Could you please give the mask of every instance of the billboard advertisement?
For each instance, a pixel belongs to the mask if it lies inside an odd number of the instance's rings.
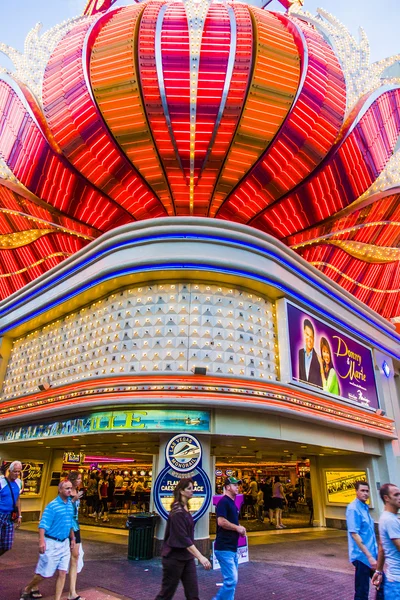
[[[136,409],[127,409],[116,411],[108,411],[88,414],[72,419],[53,421],[49,423],[25,425],[10,428],[0,431],[0,442],[36,439],[44,439],[67,435],[143,430],[150,431],[172,431],[176,430],[191,431],[210,431],[210,411],[165,410],[149,409],[144,410]]]
[[[289,340],[292,382],[304,384],[317,391],[341,398],[363,407],[373,409],[379,408],[371,349],[358,342],[306,312],[287,302],[287,316]]]
[[[352,471],[346,470],[337,470],[333,471],[325,471],[325,479],[328,503],[347,504],[353,501],[356,497],[356,491],[354,485],[356,481],[367,481],[367,472],[364,470],[356,470]],[[370,504],[369,499],[367,504]]]

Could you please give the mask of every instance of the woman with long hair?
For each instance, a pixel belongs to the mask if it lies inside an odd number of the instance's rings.
[[[340,395],[340,391],[338,379],[336,372],[333,365],[332,359],[332,355],[330,345],[328,341],[325,337],[321,337],[320,343],[321,361],[322,361],[321,368],[321,373],[323,388],[323,390],[329,393],[336,395]]]
[[[284,491],[283,486],[278,475],[277,475],[274,480],[272,501],[275,511],[276,529],[282,529],[287,527],[282,523],[282,514],[284,503],[286,499]]]
[[[76,592],[76,584],[77,580],[79,556],[82,551],[81,546],[81,537],[78,516],[80,500],[84,492],[79,490],[82,482],[81,473],[78,471],[70,471],[67,478],[72,484],[72,490],[71,497],[74,508],[74,528],[76,544],[71,551],[71,557],[69,571],[69,589],[68,600],[85,600]],[[83,563],[79,571],[80,573]]]
[[[162,551],[162,563],[163,567],[162,588],[155,600],[171,600],[181,580],[185,593],[186,600],[198,600],[199,596],[195,557],[207,571],[212,567],[207,558],[202,555],[194,544],[194,522],[189,510],[188,504],[193,495],[193,478],[184,478],[179,481],[173,492],[174,498],[168,518]]]

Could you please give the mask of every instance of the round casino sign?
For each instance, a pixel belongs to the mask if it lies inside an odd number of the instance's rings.
[[[206,472],[201,468],[202,452],[201,444],[194,436],[187,434],[179,434],[170,439],[166,447],[166,466],[158,475],[154,485],[154,500],[157,511],[164,519],[167,519],[173,500],[173,491],[180,479],[187,477],[193,478],[194,484],[194,493],[192,498],[189,503],[189,509],[195,522],[199,520],[207,511],[210,503],[212,490],[210,481]]]

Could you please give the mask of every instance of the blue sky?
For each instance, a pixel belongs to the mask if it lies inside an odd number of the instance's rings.
[[[377,60],[400,52],[399,30],[400,26],[400,5],[399,0],[304,0],[305,9],[314,13],[318,5],[332,13],[349,28],[355,36],[360,25],[366,30],[371,46],[371,60]],[[0,41],[13,46],[19,50],[23,50],[24,39],[29,30],[38,22],[43,23],[43,31],[64,20],[81,14],[87,0],[16,0],[10,1],[0,0]],[[273,10],[282,10],[281,4],[276,0],[268,7]],[[7,60],[0,55],[0,65],[9,66]],[[129,0],[118,0],[116,5],[130,4]]]

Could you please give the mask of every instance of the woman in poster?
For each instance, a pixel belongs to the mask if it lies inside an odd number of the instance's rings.
[[[321,373],[323,388],[323,390],[331,394],[340,396],[340,391],[338,379],[336,372],[333,366],[331,349],[328,340],[323,336],[320,341],[320,346],[322,363],[321,366]]]

